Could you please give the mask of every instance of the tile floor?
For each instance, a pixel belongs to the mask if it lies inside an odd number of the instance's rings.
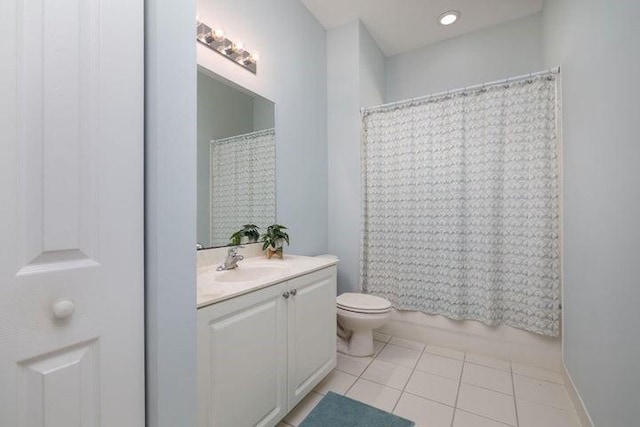
[[[581,427],[563,383],[561,374],[489,357],[433,346],[375,333],[375,353],[373,357],[359,358],[338,354],[337,368],[286,417],[279,427],[297,427],[328,391],[339,393],[414,421],[418,427]]]

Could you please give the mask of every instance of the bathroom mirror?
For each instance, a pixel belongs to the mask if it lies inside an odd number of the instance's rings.
[[[276,222],[275,173],[275,104],[204,69],[199,67],[197,83],[197,140],[198,144],[197,235],[198,247],[202,249],[229,245],[232,234],[247,224],[256,224],[262,233],[267,226]]]

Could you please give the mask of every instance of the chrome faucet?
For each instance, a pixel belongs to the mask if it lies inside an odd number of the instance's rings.
[[[235,269],[238,262],[245,258],[237,253],[237,248],[241,248],[241,246],[238,247],[230,247],[228,250],[227,255],[223,263],[216,268],[217,271],[221,271]]]

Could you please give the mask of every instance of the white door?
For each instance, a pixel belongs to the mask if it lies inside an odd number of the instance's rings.
[[[0,4],[0,426],[5,427],[139,427],[144,426],[143,171],[143,0],[13,0]]]
[[[307,395],[336,365],[336,267],[330,267],[289,281],[290,293],[288,308],[288,391],[289,410],[291,409]]]

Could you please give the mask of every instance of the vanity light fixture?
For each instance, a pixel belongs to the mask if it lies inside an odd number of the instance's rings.
[[[461,14],[459,11],[453,10],[449,10],[439,16],[438,21],[441,25],[446,26],[450,25],[456,22],[459,18]]]
[[[225,32],[219,27],[213,28],[200,21],[196,16],[197,32],[196,37],[198,41],[214,51],[248,70],[255,74],[257,73],[257,63],[260,57],[258,52],[250,52],[245,49],[243,43],[239,40],[233,41],[226,37]]]

